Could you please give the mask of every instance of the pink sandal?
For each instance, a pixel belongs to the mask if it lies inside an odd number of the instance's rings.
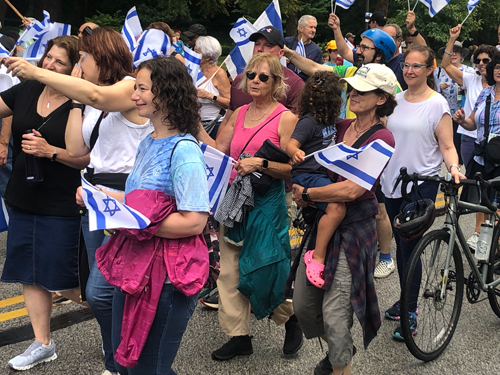
[[[306,269],[306,275],[308,280],[316,287],[321,288],[324,284],[323,272],[325,267],[325,265],[318,262],[313,259],[313,254],[314,250],[310,250],[305,253],[304,258]]]

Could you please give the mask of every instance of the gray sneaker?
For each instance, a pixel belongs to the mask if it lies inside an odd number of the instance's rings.
[[[25,352],[15,357],[8,362],[8,366],[16,370],[27,370],[31,368],[40,363],[47,362],[57,359],[57,355],[55,352],[55,344],[52,339],[50,345],[48,348],[43,347],[40,341],[36,340],[31,344]]]

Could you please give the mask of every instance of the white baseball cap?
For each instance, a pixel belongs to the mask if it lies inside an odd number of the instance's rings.
[[[395,96],[397,92],[397,79],[393,71],[383,64],[372,63],[361,66],[356,72],[354,76],[340,79],[340,82],[347,83],[357,90],[357,91],[366,92],[380,89],[389,94]]]

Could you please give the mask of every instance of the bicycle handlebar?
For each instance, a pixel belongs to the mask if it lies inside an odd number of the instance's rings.
[[[490,200],[487,193],[487,189],[495,182],[496,186],[500,186],[499,178],[492,179],[487,181],[483,179],[481,173],[477,172],[474,177],[474,179],[466,179],[460,180],[460,184],[455,184],[453,179],[437,176],[424,176],[416,173],[408,174],[405,166],[400,169],[400,174],[396,181],[393,191],[395,191],[400,182],[402,183],[401,188],[402,195],[405,200],[411,201],[411,197],[407,194],[407,187],[410,182],[415,184],[419,181],[427,181],[438,182],[454,189],[454,194],[457,194],[459,187],[463,185],[472,186],[477,186],[480,193],[480,204],[495,212],[497,208]]]

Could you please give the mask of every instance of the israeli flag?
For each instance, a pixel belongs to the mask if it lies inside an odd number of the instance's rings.
[[[254,43],[249,41],[246,43],[240,40],[240,46],[231,34],[237,33],[239,34],[236,25],[242,20],[248,21],[243,18],[240,18],[233,28],[230,34],[237,45],[229,54],[225,61],[227,68],[233,79],[240,73],[243,72],[246,65],[253,55],[253,51]],[[280,8],[278,0],[273,0],[261,15],[256,20],[253,25],[252,33],[266,26],[272,25],[278,29],[283,33]],[[286,60],[282,59],[282,64],[287,65],[283,63]],[[243,28],[243,24],[238,27]],[[249,28],[243,30],[251,30]],[[252,34],[250,33],[247,38]]]
[[[258,31],[249,21],[244,18],[240,18],[236,23],[230,32],[230,35],[236,44],[236,46],[230,53],[230,62],[226,61],[226,65],[232,77],[236,77],[239,73],[243,72],[245,67],[253,54],[254,43],[249,40],[250,35]]]
[[[386,144],[384,141],[376,140],[359,149],[354,148],[341,144],[337,144],[319,151],[308,156],[314,155],[317,162],[326,168],[338,174],[368,190],[372,188],[387,163],[390,159],[394,152],[394,148]]]
[[[349,9],[349,7],[353,4],[355,0],[336,0],[336,5],[337,5],[344,9]]]
[[[480,0],[469,0],[467,6],[468,11],[470,14],[477,5],[478,5],[479,1]]]
[[[301,40],[299,40],[295,51],[296,51],[297,54],[303,57],[306,57],[305,48],[303,43],[301,38]],[[296,73],[298,74],[300,73],[300,69],[296,68]]]
[[[184,50],[185,51],[185,55],[184,57],[185,61],[185,65],[188,70],[188,71],[192,78],[195,85],[197,84],[199,78],[200,68],[200,64],[202,55],[195,52],[186,46]]]
[[[136,40],[143,32],[141,24],[135,6],[128,11],[125,19],[124,24],[122,28],[121,34],[125,41],[131,52],[137,47],[138,43]]]
[[[154,58],[158,56],[169,56],[171,47],[170,39],[163,31],[155,29],[149,29],[144,32],[137,41],[137,45],[138,44],[133,53],[133,60],[134,68],[137,68],[141,62]]]
[[[1,208],[0,211],[0,232],[3,232],[8,230],[9,217],[6,205],[5,204],[3,197],[0,197]]]
[[[50,13],[44,10],[43,12],[44,16],[44,20],[41,22],[37,20],[32,21],[31,23],[19,38],[16,43],[16,46],[20,45],[32,39],[37,38],[41,35],[46,31],[47,31],[50,26]]]
[[[5,58],[3,57],[7,58],[11,56],[9,51],[6,50],[4,46],[0,43],[0,58]]]
[[[34,43],[29,46],[23,56],[25,60],[32,61],[37,61],[41,59],[45,51],[47,45],[50,40],[59,36],[64,35],[70,35],[71,30],[71,26],[68,24],[58,23],[50,23],[48,28],[42,33],[34,37],[38,38]]]
[[[210,146],[204,143],[201,143],[201,149],[204,157],[207,173],[207,179],[209,194],[210,207],[213,215],[217,212],[218,205],[223,199],[227,191],[230,176],[233,166],[236,162],[234,159]]]
[[[420,2],[421,2],[429,8],[429,14],[431,17],[435,16],[438,12],[448,4],[450,0],[420,0]]]
[[[128,229],[144,229],[150,224],[150,220],[139,212],[112,198],[97,189],[85,179],[82,172],[81,177],[83,192],[83,199],[88,210],[89,220],[89,231],[109,229],[127,228]]]

